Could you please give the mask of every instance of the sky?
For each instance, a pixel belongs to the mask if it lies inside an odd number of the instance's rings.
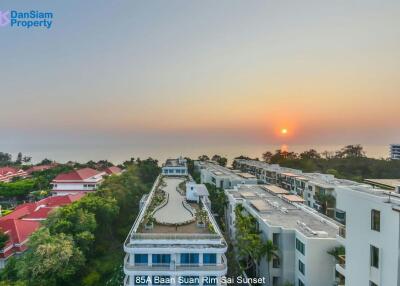
[[[49,11],[54,13],[53,27],[49,29],[0,28],[0,149],[16,145],[28,149],[30,145],[62,144],[87,145],[112,142],[136,143],[148,146],[183,144],[223,144],[227,142],[242,144],[377,144],[386,145],[400,141],[399,115],[400,95],[400,2],[396,0],[374,1],[307,1],[167,0],[63,1],[1,0],[0,9]],[[287,128],[287,135],[280,134],[281,128]]]

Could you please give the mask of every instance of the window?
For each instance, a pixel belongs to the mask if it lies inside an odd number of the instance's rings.
[[[153,279],[152,284],[155,285],[169,285],[171,284],[171,280],[170,276],[153,276]]]
[[[370,264],[372,267],[379,268],[379,248],[376,247],[372,245],[370,247]]]
[[[279,242],[280,234],[278,233],[273,233],[273,243],[275,246],[279,246]]]
[[[216,264],[216,254],[210,253],[204,253],[203,256],[203,264]]]
[[[135,254],[134,256],[134,260],[135,264],[148,264],[148,254]]]
[[[300,240],[296,238],[296,248],[298,251],[304,255],[305,255],[305,247],[304,243],[300,241]]]
[[[305,273],[305,267],[304,263],[300,260],[298,262],[298,268],[300,272],[304,275]]]
[[[273,268],[280,268],[280,261],[279,257],[274,257],[272,261],[272,264]]]
[[[170,264],[170,255],[168,254],[153,254],[152,257],[152,263],[155,264]]]
[[[376,210],[372,209],[374,210],[371,210],[371,229],[379,232],[380,230],[380,211]]]
[[[305,286],[305,285],[302,280],[299,279],[298,282],[298,286]]]
[[[272,281],[272,286],[276,286],[280,285],[279,282],[279,277],[273,276]]]
[[[199,254],[197,253],[182,253],[181,256],[181,264],[198,264],[199,262]]]

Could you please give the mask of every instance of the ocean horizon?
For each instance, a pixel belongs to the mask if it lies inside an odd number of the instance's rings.
[[[14,160],[20,151],[24,155],[32,157],[32,163],[37,163],[46,158],[62,163],[70,161],[85,162],[92,160],[96,161],[106,159],[115,164],[119,164],[131,157],[145,159],[149,157],[156,159],[161,163],[167,159],[181,156],[188,157],[195,159],[204,154],[210,156],[217,154],[228,158],[230,164],[235,157],[242,155],[248,156],[252,158],[261,158],[263,152],[268,151],[274,152],[275,150],[282,149],[299,153],[312,148],[319,152],[339,150],[347,144],[339,145],[293,145],[285,144],[279,145],[275,144],[252,144],[230,145],[217,144],[193,146],[189,144],[161,146],[157,145],[111,144],[73,144],[31,145],[27,144],[23,146],[14,145],[10,146],[0,144],[0,152],[4,152],[12,154]],[[389,158],[389,145],[362,145],[368,157],[377,158]]]

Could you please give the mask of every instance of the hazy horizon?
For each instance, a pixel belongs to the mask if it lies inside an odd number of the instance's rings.
[[[362,144],[373,157],[387,157],[389,143],[400,143],[399,121],[400,91],[400,32],[399,1],[238,1],[234,0],[208,1],[63,1],[4,1],[0,4],[0,9],[39,10],[54,12],[54,23],[51,29],[18,29],[0,28],[1,45],[0,96],[2,109],[0,113],[0,152],[47,154],[62,158],[67,155],[86,158],[91,146],[106,152],[118,152],[118,146],[125,146],[125,153],[136,150],[143,154],[175,155],[180,149],[189,154],[196,154],[203,150],[233,150],[225,153],[254,153],[264,146],[310,146],[322,151],[328,146],[342,146],[348,144]],[[278,131],[287,127],[288,133],[284,135]],[[104,154],[104,158],[122,155]]]

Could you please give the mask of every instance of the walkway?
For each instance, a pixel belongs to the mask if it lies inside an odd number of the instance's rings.
[[[163,188],[164,191],[169,194],[169,200],[166,206],[160,209],[154,214],[154,218],[160,223],[177,224],[185,222],[193,219],[192,214],[181,204],[185,199],[185,197],[179,194],[176,189],[179,184],[185,179],[181,178],[172,178],[164,177],[164,182],[166,183],[166,187]]]

